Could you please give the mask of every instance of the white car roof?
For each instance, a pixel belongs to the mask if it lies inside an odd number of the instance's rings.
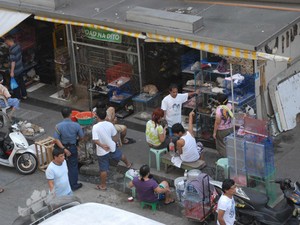
[[[120,209],[106,205],[97,203],[84,203],[65,210],[59,213],[52,216],[39,224],[44,225],[85,225],[83,224],[90,225],[124,225],[128,224],[133,225],[162,225],[162,223],[158,222],[136,214]]]

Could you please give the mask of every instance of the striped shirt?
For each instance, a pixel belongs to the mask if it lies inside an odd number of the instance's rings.
[[[15,66],[14,73],[15,76],[21,75],[23,71],[22,54],[21,48],[19,44],[15,44],[9,48],[10,60],[11,62],[15,62]]]

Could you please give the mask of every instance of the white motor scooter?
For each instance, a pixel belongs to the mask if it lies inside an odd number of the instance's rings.
[[[27,141],[23,134],[20,131],[17,124],[11,126],[11,122],[5,112],[0,112],[0,165],[11,167],[15,167],[19,173],[26,175],[34,173],[37,169],[38,163],[35,150],[34,149],[30,149]]]

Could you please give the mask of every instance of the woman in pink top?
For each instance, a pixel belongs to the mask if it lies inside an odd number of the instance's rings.
[[[228,102],[228,98],[226,95],[222,94],[217,94],[217,99],[220,105],[217,107],[216,112],[216,116],[214,126],[213,136],[216,141],[216,148],[221,156],[222,157],[226,157],[226,147],[224,142],[224,138],[233,132],[232,123],[233,114],[231,110],[232,110],[232,105]]]

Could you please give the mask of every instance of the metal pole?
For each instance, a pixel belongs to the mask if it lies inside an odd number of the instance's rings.
[[[141,60],[140,51],[140,47],[139,38],[136,38],[137,51],[138,63],[138,70],[139,78],[140,92],[142,89],[142,77],[141,70],[142,72],[141,65]]]
[[[233,118],[231,119],[233,119],[232,123],[233,125],[233,129],[234,145],[234,150],[235,166],[235,176],[237,176],[237,161],[236,144],[236,140],[235,123],[236,123],[235,116],[235,106],[234,101],[235,103],[234,96],[234,91],[233,93],[234,88],[232,76],[232,63],[230,63],[230,68],[231,84],[231,90],[232,106]]]
[[[91,90],[92,88],[92,80],[91,69],[89,66],[89,91],[90,97],[89,106],[91,113],[93,109],[92,110],[92,105],[93,97],[92,96],[93,94]]]
[[[75,86],[78,82],[77,75],[76,63],[74,47],[74,42],[72,32],[72,26],[70,25],[66,25],[67,27],[66,32],[68,43],[69,53],[71,60],[71,70],[74,74],[73,76],[71,75],[72,82]]]

